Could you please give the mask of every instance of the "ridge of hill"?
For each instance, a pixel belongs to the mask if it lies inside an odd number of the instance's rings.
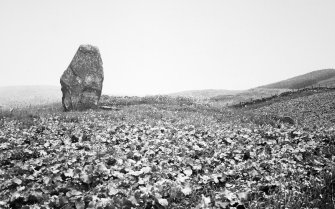
[[[312,72],[297,76],[284,80],[266,85],[258,87],[258,88],[275,89],[296,89],[307,88],[312,86],[316,86],[320,85],[321,86],[335,86],[335,70],[333,69],[322,69],[324,70],[320,70],[312,71]]]
[[[289,91],[285,91],[281,93],[272,95],[265,97],[247,100],[246,101],[242,101],[239,103],[235,103],[230,106],[231,107],[238,108],[242,108],[247,107],[253,109],[261,107],[268,106],[274,103],[289,101],[294,99],[303,97],[307,97],[311,95],[328,92],[333,92],[335,91],[335,87],[328,87],[330,88],[322,87],[319,87],[315,88],[307,88],[301,89],[294,91],[295,90]]]
[[[318,70],[284,80],[250,89],[246,90],[234,90],[216,89],[194,90],[184,91],[168,94],[170,96],[175,96],[190,97],[202,99],[209,99],[213,101],[218,101],[223,102],[226,104],[231,104],[237,101],[241,102],[252,99],[257,99],[270,96],[275,94],[279,94],[285,91],[290,91],[296,89],[300,89],[320,86],[323,87],[335,87],[335,69],[324,69],[322,70]]]
[[[168,94],[168,96],[172,96],[174,97],[178,96],[187,97],[199,98],[204,99],[218,96],[223,95],[235,95],[244,91],[245,90],[234,90],[216,89],[206,89],[202,90],[192,90],[184,91]]]
[[[228,104],[228,106],[236,104],[244,103],[252,100],[256,100],[269,97],[276,95],[283,94],[281,93],[292,91],[289,89],[275,89],[257,88],[253,88],[255,89],[250,89],[236,94],[234,95],[220,95],[213,97],[210,98],[210,101],[214,102],[220,105],[227,106]]]

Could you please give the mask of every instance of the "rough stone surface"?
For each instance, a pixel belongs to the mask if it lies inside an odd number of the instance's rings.
[[[280,119],[281,122],[293,125],[295,124],[295,120],[288,116],[285,116]]]
[[[74,110],[81,110],[91,108],[93,108],[97,106],[101,95],[104,77],[103,69],[103,65],[99,50],[98,48],[90,45],[81,45],[77,51],[69,66],[64,72],[60,79],[62,94],[62,103],[65,111]]]

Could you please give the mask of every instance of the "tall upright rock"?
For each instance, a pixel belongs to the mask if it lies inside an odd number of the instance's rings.
[[[98,48],[90,45],[81,45],[77,51],[69,66],[64,72],[60,79],[62,94],[62,103],[65,111],[74,110],[85,110],[83,109],[93,108],[97,106],[101,95],[104,77],[103,69],[103,65],[100,53]]]

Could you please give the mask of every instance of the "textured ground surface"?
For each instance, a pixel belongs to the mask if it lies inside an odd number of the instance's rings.
[[[7,117],[1,120],[0,139],[0,207],[7,208],[154,208],[333,208],[335,185],[334,179],[335,141],[335,133],[331,119],[334,113],[333,104],[334,93],[323,93],[255,109],[220,109],[190,104],[182,105],[167,99],[167,103],[134,105],[130,106],[119,106],[119,111],[106,111],[102,110],[64,113],[54,110],[44,110],[37,113]],[[294,126],[279,123],[274,117],[282,114],[289,115],[300,122]],[[316,125],[306,126],[311,123]]]

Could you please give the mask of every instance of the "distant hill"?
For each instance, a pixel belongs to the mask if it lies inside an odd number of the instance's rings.
[[[32,105],[40,105],[52,103],[57,102],[61,102],[62,95],[60,85],[59,87],[55,86],[8,86],[4,87],[0,87],[0,106],[11,107],[22,107]]]
[[[178,92],[169,94],[169,96],[177,96],[190,97],[203,99],[210,98],[223,95],[235,95],[244,91],[240,90],[232,90],[214,89],[206,89],[204,90],[194,90]]]
[[[258,88],[254,88],[252,89],[246,90],[241,92],[234,95],[221,95],[215,96],[210,98],[211,101],[218,103],[221,105],[228,105],[237,104],[241,102],[246,102],[252,100],[260,99],[262,98],[280,94],[284,92],[291,91],[290,89],[274,89]]]
[[[274,89],[299,89],[314,86],[319,86],[317,85],[324,86],[335,86],[335,70],[333,69],[323,69],[325,70],[321,70],[313,71],[309,73],[298,76],[285,80],[270,84],[259,87],[259,88]]]
[[[329,86],[334,87],[335,85],[335,76],[330,78],[329,79],[323,80],[318,83],[317,84],[317,85],[324,86]]]

